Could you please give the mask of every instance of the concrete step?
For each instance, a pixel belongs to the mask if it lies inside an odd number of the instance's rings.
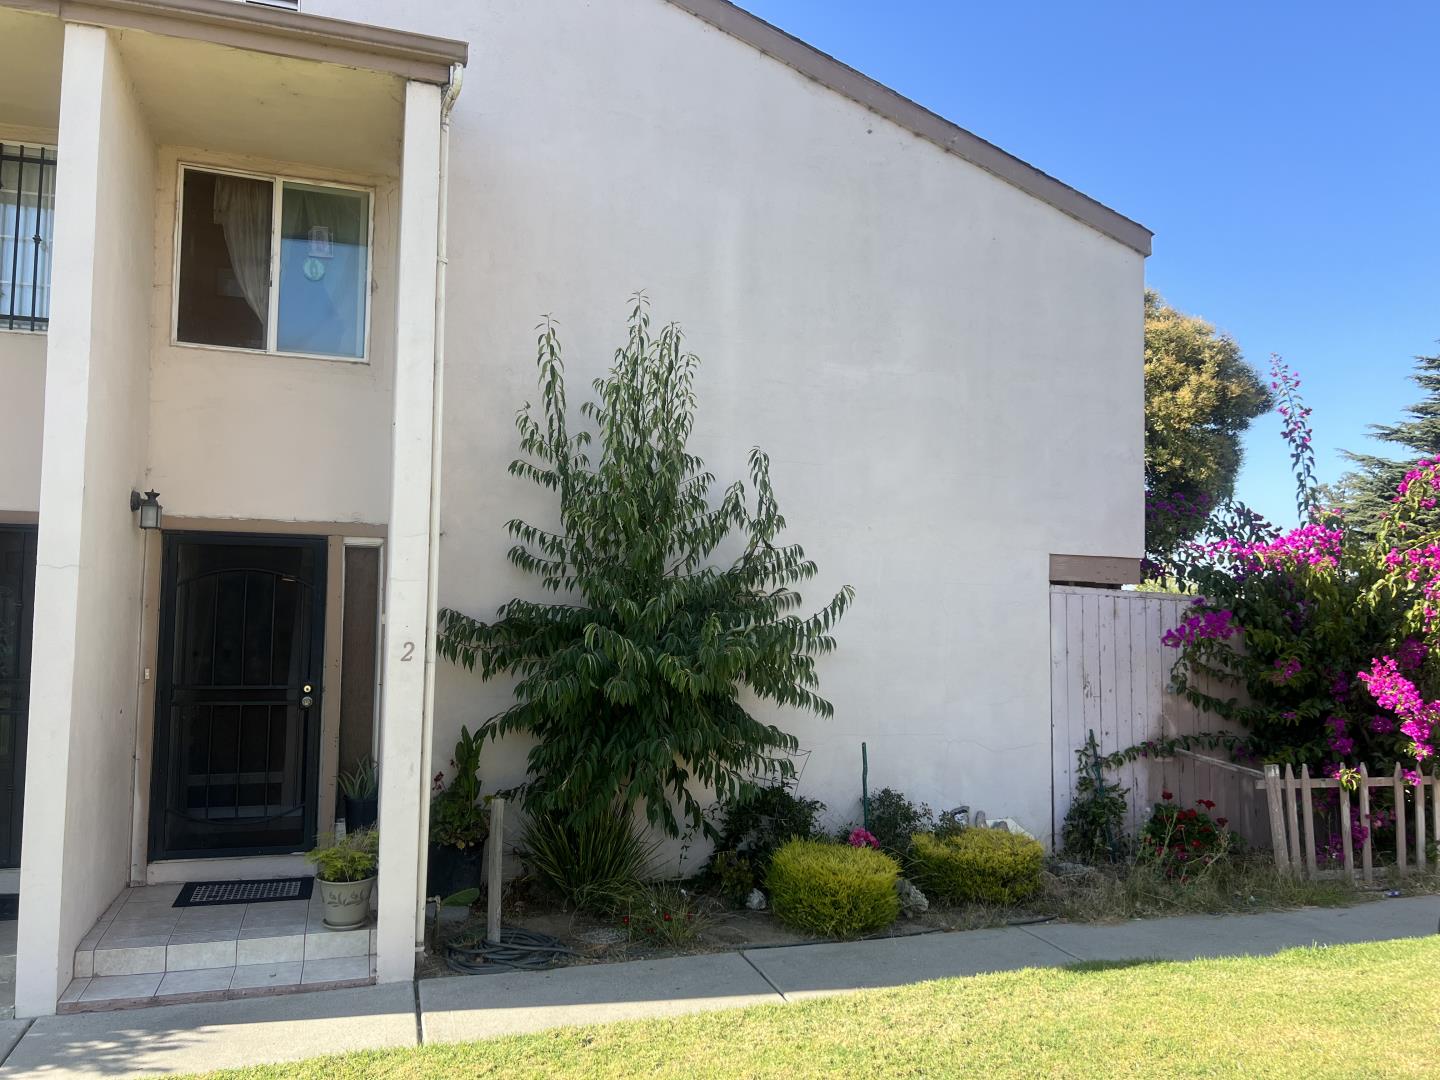
[[[61,999],[62,1008],[71,1011],[154,1003],[158,999],[208,1000],[212,997],[323,984],[330,985],[363,983],[372,979],[375,938],[373,918],[358,930],[332,931],[324,927],[319,899],[186,908],[172,906],[180,886],[155,886],[126,890],[80,944],[75,955],[74,980]]]

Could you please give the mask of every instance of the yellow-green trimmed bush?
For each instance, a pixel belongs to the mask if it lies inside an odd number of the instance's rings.
[[[789,927],[816,935],[841,939],[859,936],[890,925],[899,915],[900,904],[895,885],[900,866],[890,857],[868,847],[854,847],[823,841],[793,839],[774,853],[765,882],[775,914]]]
[[[912,841],[913,880],[929,895],[950,903],[972,902],[1010,904],[1024,900],[1038,892],[1041,886],[1040,876],[1044,852],[1039,841],[997,829],[970,828],[954,835],[939,839],[932,834],[917,834]]]

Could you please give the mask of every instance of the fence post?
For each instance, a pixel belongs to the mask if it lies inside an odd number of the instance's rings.
[[[1337,791],[1339,798],[1340,827],[1345,879],[1354,882],[1354,856],[1351,832],[1351,817],[1350,794],[1341,781],[1337,780]]]
[[[1291,870],[1285,836],[1285,825],[1280,782],[1279,765],[1267,764],[1264,767],[1266,792],[1272,838],[1272,845],[1277,871],[1283,874]]]
[[[1373,881],[1373,828],[1371,824],[1370,803],[1370,780],[1366,766],[1363,762],[1359,767],[1360,777],[1360,794],[1359,798],[1360,820],[1365,833],[1362,845],[1362,874],[1364,881],[1368,883]]]
[[[1401,874],[1407,873],[1407,827],[1404,802],[1404,784],[1401,767],[1397,761],[1394,768],[1392,783],[1396,829],[1396,858],[1397,872]]]
[[[1315,824],[1313,810],[1313,796],[1308,764],[1302,764],[1300,776],[1301,800],[1303,810],[1302,827],[1305,861],[1309,876],[1313,880],[1317,879],[1318,873],[1316,847]]]
[[[1285,766],[1285,814],[1292,873],[1298,878],[1302,875],[1302,863],[1303,857],[1299,834],[1295,776],[1291,766],[1288,762]]]
[[[1432,773],[1429,779],[1431,787],[1432,809],[1432,821],[1431,836],[1440,845],[1440,768],[1432,768]]]
[[[1415,832],[1414,841],[1415,863],[1417,871],[1423,872],[1426,867],[1425,843],[1426,839],[1425,810],[1425,787],[1422,776],[1421,784],[1415,785]]]

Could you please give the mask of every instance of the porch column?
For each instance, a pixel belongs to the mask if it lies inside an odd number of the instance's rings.
[[[66,25],[58,134],[64,162],[57,172],[51,315],[48,338],[28,749],[21,873],[16,1015],[49,1015],[71,979],[76,945],[128,882],[144,542],[128,504],[129,491],[144,487],[148,432],[150,319],[154,236],[154,150],[139,103],[115,44],[104,28]]]
[[[422,830],[428,810],[428,781],[423,768],[426,659],[431,647],[428,583],[431,558],[430,525],[435,382],[437,237],[440,190],[441,88],[413,81],[407,85],[402,156],[390,514],[387,540],[380,752],[380,862],[378,892],[377,972],[380,982],[407,981],[414,977],[418,913],[424,900],[418,882]]]

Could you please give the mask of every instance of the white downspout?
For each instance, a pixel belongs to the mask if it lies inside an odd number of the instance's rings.
[[[445,351],[449,148],[451,111],[462,90],[464,67],[452,63],[448,82],[442,94],[441,111],[438,223],[436,243],[436,278],[434,372],[428,548],[427,606],[422,717],[420,820],[416,891],[421,900],[416,913],[416,952],[423,950],[427,892],[429,813],[433,757],[432,753],[437,652],[436,646],[438,607],[444,358]]]

